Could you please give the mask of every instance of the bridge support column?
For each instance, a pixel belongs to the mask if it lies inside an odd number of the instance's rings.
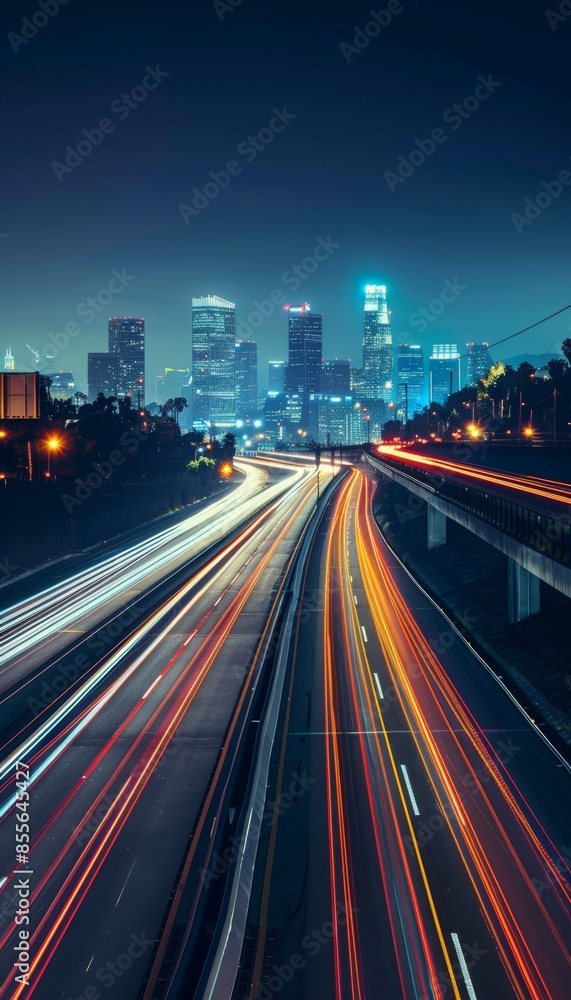
[[[429,550],[442,545],[446,543],[446,515],[441,512],[428,503],[427,510],[427,546]]]
[[[518,622],[538,613],[540,609],[540,581],[538,577],[531,573],[511,558],[508,558],[508,612],[510,622]]]

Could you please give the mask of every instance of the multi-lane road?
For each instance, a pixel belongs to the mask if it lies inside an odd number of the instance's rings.
[[[170,998],[310,998],[414,1000],[565,1000],[571,979],[571,771],[385,545],[370,513],[375,477],[363,464],[345,471],[316,514],[316,467],[271,459],[239,463],[244,482],[234,493],[161,530],[149,531],[50,587],[28,594],[3,614],[0,636],[0,709],[4,734],[0,768],[0,996],[15,1000]],[[263,815],[247,890],[241,865],[250,843],[238,826],[248,815],[248,796],[260,795],[247,781],[259,764],[254,751],[281,662],[284,686],[262,799]],[[293,607],[292,567],[301,579],[300,606]],[[321,463],[321,488],[332,482],[332,468]],[[246,892],[243,933],[238,913]]]
[[[92,567],[5,611],[2,638],[3,711],[8,733],[0,771],[0,996],[13,999],[25,996],[49,999],[106,996],[112,987],[121,999],[136,998],[171,901],[172,887],[214,773],[256,683],[256,654],[288,563],[316,501],[315,469],[237,463],[246,475],[241,489],[170,528],[119,548]],[[19,940],[29,946],[17,968],[13,967]]]
[[[304,600],[308,615],[293,639],[289,696],[276,742],[271,802],[282,804],[271,816],[259,855],[235,998],[359,998],[489,1000],[565,1000],[571,979],[571,773],[563,763],[383,543],[370,512],[373,484],[371,476],[354,470],[331,503],[307,566]]]

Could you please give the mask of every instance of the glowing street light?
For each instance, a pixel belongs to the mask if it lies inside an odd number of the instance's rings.
[[[47,477],[50,477],[51,460],[51,456],[52,452],[58,450],[61,445],[60,439],[54,437],[47,440],[48,456]]]

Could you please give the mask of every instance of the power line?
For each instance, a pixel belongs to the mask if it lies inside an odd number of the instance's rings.
[[[508,341],[530,330],[539,326],[569,309],[571,309],[571,303],[553,313],[530,325],[508,336],[488,345],[485,349],[492,348]],[[460,356],[460,358],[470,357],[470,353],[474,354],[479,352],[468,352]]]

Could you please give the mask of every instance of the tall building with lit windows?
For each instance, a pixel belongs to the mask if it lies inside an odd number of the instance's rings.
[[[4,360],[4,371],[15,371],[15,360],[13,354],[12,356],[11,347],[9,347],[6,352]]]
[[[252,418],[257,411],[258,381],[258,359],[257,342],[249,340],[237,340],[236,345],[236,417],[240,419]]]
[[[416,412],[421,410],[425,402],[425,387],[424,356],[422,347],[418,345],[398,344],[398,410],[400,418],[406,420],[410,419]]]
[[[365,397],[371,400],[395,401],[394,357],[392,337],[385,285],[367,285],[365,291],[363,353],[363,376]]]
[[[322,314],[311,313],[309,303],[304,303],[300,306],[286,306],[289,314],[289,342],[288,363],[285,372],[285,391],[289,394],[300,394],[305,404],[309,402],[310,394],[319,392],[322,363]]]
[[[467,362],[467,373],[466,384],[471,386],[475,385],[486,376],[493,363],[489,350],[489,344],[486,342],[480,344],[470,343],[466,345],[468,353]]]
[[[235,304],[215,295],[192,298],[192,424],[198,429],[226,429],[234,426],[236,418],[236,363]]]
[[[118,372],[117,379],[117,389],[119,397],[130,396],[133,406],[144,405],[145,375],[145,320],[138,318],[126,317],[109,319],[108,331],[109,335],[109,353],[116,355]]]
[[[435,344],[429,360],[429,402],[444,405],[449,395],[459,390],[461,382],[460,375],[460,355],[456,344]]]

